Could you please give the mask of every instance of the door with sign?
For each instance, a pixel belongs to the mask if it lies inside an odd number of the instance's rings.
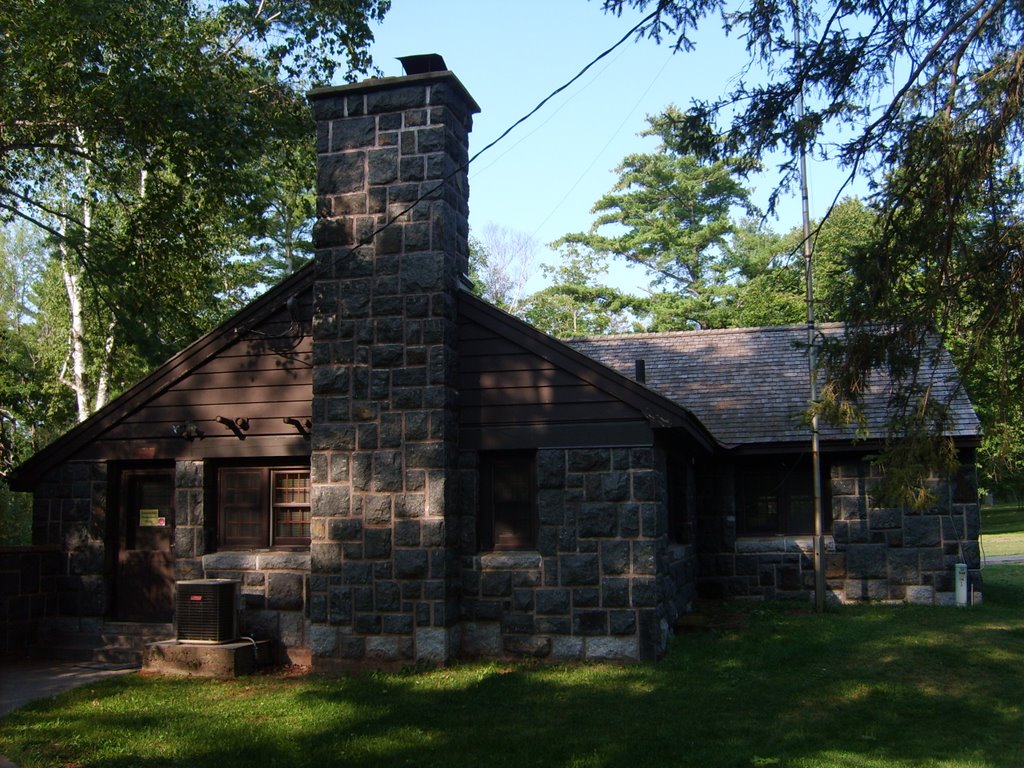
[[[117,562],[115,607],[117,618],[123,621],[168,622],[172,620],[174,590],[174,470],[127,470],[122,473],[120,493],[119,538]]]

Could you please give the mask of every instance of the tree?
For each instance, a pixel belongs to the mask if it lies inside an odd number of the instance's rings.
[[[114,349],[127,345],[143,370],[193,338],[248,297],[250,292],[224,276],[245,273],[250,287],[261,275],[239,264],[253,239],[263,237],[265,247],[294,259],[313,164],[304,167],[307,176],[289,177],[273,170],[294,159],[297,145],[308,142],[311,126],[302,95],[307,85],[328,80],[339,65],[350,74],[367,71],[371,21],[383,17],[388,0],[328,0],[311,5],[300,0],[148,0],[144,2],[73,0],[50,2],[14,0],[0,7],[0,58],[4,63],[5,97],[0,104],[0,213],[32,224],[49,236],[67,298],[71,349],[70,382],[76,393],[78,418],[84,418],[140,371],[113,367]]]
[[[482,238],[470,237],[469,276],[474,285],[474,293],[500,308],[512,314],[520,315],[526,295],[526,284],[529,279],[538,246],[534,238],[526,233],[515,231],[491,222],[484,227]]]
[[[599,278],[608,271],[602,257],[587,248],[567,243],[560,247],[556,266],[542,265],[541,270],[553,283],[525,299],[522,315],[527,321],[553,336],[566,338],[628,331],[633,324],[629,313],[639,307],[641,300],[600,282]]]
[[[692,32],[709,17],[719,16],[726,32],[744,38],[751,60],[730,92],[715,100],[695,102],[671,127],[677,145],[704,158],[782,156],[776,196],[797,182],[800,149],[833,161],[853,176],[861,173],[872,182],[870,204],[880,213],[876,248],[851,256],[861,299],[847,303],[848,339],[826,350],[824,359],[839,398],[854,398],[869,372],[882,365],[903,386],[897,392],[890,450],[885,458],[892,464],[915,465],[919,472],[903,476],[912,494],[921,488],[920,477],[952,458],[948,442],[938,438],[947,424],[942,406],[909,371],[936,353],[935,335],[962,350],[957,361],[967,382],[1003,370],[1020,381],[1024,363],[1019,346],[1005,344],[1024,327],[1021,213],[1024,195],[1019,184],[1008,183],[1020,161],[1024,90],[1024,6],[999,0],[916,2],[758,3],[733,13],[722,0],[604,0],[603,9],[619,14],[626,7],[655,8],[643,34],[670,39],[677,50],[693,49]],[[1006,444],[1012,454],[1024,455],[1015,437]],[[793,105],[806,98],[807,109],[802,116]]]
[[[657,305],[671,316],[676,327],[714,327],[715,305],[719,302],[718,290],[726,279],[721,268],[721,253],[734,229],[731,213],[735,207],[752,214],[754,210],[741,180],[755,167],[741,158],[727,157],[705,164],[692,154],[684,154],[674,140],[673,127],[683,116],[671,106],[660,115],[647,118],[650,127],[643,134],[660,137],[662,143],[655,153],[628,155],[616,170],[619,177],[611,192],[599,199],[592,210],[598,215],[589,232],[566,235],[560,242],[587,247],[602,255],[617,255],[645,267],[653,276],[655,288],[670,288]]]

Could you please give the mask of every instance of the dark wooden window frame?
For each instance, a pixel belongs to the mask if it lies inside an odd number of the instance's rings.
[[[294,535],[294,526],[301,526],[304,518],[307,527],[311,511],[310,504],[309,466],[290,464],[229,464],[217,466],[216,473],[217,538],[220,549],[233,550],[284,548],[308,548],[310,536]],[[288,488],[283,498],[275,494],[277,480],[289,477],[306,477],[306,487]],[[287,491],[298,491],[301,499],[287,498]],[[288,524],[293,528],[288,534],[280,533],[281,527]]]
[[[810,457],[781,455],[747,460],[737,465],[735,477],[737,509],[737,526],[739,535],[752,537],[765,536],[813,536],[813,490]],[[830,474],[824,460],[821,467],[821,501],[825,534],[830,531],[832,520],[830,495],[827,480]],[[774,501],[776,522],[772,525],[758,525],[755,520],[754,508],[759,498]],[[794,510],[799,498],[812,507],[804,516],[806,520],[801,525],[799,513]]]
[[[480,453],[480,471],[478,525],[478,548],[480,552],[532,550],[536,548],[538,521],[537,512],[536,451],[495,451]]]

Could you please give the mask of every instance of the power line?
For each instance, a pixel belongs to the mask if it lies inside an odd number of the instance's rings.
[[[543,98],[535,107],[513,123],[496,138],[474,154],[463,164],[442,178],[437,184],[414,200],[409,205],[353,246],[351,250],[355,250],[371,243],[375,237],[411,211],[419,204],[442,188],[445,183],[466,169],[482,155],[502,141],[519,126],[531,118],[545,106],[550,100],[570,87],[600,61],[612,53],[641,29],[659,15],[660,10],[656,10],[646,16],[610,47],[598,55],[582,68],[576,75]]]

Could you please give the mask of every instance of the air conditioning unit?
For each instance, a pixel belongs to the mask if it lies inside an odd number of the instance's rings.
[[[209,643],[227,643],[238,639],[237,595],[240,582],[226,579],[209,579],[205,580],[189,580],[177,582],[176,609],[177,639],[182,642]]]

